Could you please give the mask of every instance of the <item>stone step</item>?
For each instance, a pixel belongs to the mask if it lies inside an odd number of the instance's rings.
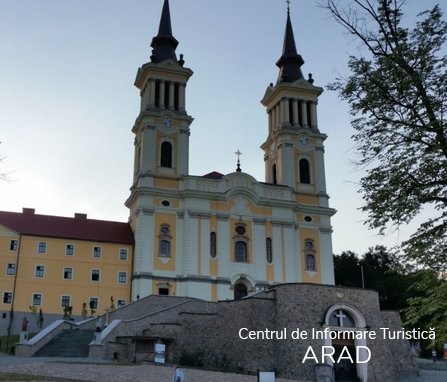
[[[94,338],[95,330],[75,329],[69,329],[61,332],[59,336],[53,338],[50,342],[40,349],[33,355],[36,357],[87,357],[89,353],[89,344]]]

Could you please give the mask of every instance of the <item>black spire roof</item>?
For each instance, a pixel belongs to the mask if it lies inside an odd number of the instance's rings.
[[[293,82],[299,79],[304,78],[300,67],[305,63],[301,56],[297,52],[292,26],[290,18],[289,8],[287,12],[287,17],[284,40],[283,49],[282,55],[276,63],[276,64],[280,69],[278,77],[277,84],[284,82]]]
[[[172,34],[170,13],[169,6],[169,1],[165,0],[162,11],[159,27],[158,35],[153,38],[151,44],[152,49],[151,62],[158,63],[168,59],[172,59],[177,61],[175,50],[178,44],[178,42]]]

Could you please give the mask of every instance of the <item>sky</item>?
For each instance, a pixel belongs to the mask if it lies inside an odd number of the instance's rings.
[[[139,111],[139,92],[133,85],[138,67],[149,61],[151,38],[157,34],[163,0],[0,0],[0,154],[5,157],[0,163],[0,172],[8,172],[8,181],[0,183],[0,210],[21,212],[22,207],[35,208],[36,213],[71,217],[76,212],[88,213],[89,218],[128,221],[128,209],[123,205],[130,193],[133,169],[133,135],[131,129]],[[277,81],[278,69],[274,64],[281,55],[286,17],[286,0],[170,0],[173,34],[179,42],[177,54],[184,53],[185,65],[194,71],[186,90],[186,109],[193,118],[190,140],[190,175],[203,175],[212,171],[231,174],[236,168],[236,149],[241,149],[241,170],[264,182],[263,151],[259,148],[267,136],[267,115],[260,101],[269,83]],[[326,89],[319,99],[318,118],[320,131],[328,135],[325,145],[326,182],[331,206],[338,211],[332,219],[334,254],[349,249],[361,254],[379,243],[391,247],[406,239],[416,224],[379,236],[364,224],[366,215],[359,210],[363,202],[357,186],[363,172],[353,164],[358,157],[353,144],[348,105],[341,101],[337,94]],[[291,18],[298,51],[304,59],[303,74],[312,73],[317,86],[325,87],[338,76],[349,74],[346,64],[349,55],[359,53],[359,43],[345,33],[314,0],[291,0]],[[407,21],[411,22],[418,11],[434,6],[435,1],[408,0]],[[446,14],[447,4],[440,4]]]

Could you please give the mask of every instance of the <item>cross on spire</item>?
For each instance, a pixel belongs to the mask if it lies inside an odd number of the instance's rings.
[[[291,1],[290,0],[286,0],[287,6],[287,13],[290,14],[290,5]]]
[[[237,167],[236,171],[239,172],[241,172],[240,163],[240,155],[242,155],[242,152],[240,152],[239,147],[235,153],[237,156]]]

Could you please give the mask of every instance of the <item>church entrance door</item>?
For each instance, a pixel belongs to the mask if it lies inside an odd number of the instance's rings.
[[[343,351],[343,357],[347,356],[346,349],[348,349],[351,359],[354,361],[352,362],[348,359],[341,359],[338,363],[334,363],[335,377],[336,382],[358,381],[357,370],[357,366],[355,362],[356,358],[354,342],[353,340],[344,340],[339,341],[334,341],[333,346],[335,350],[334,359],[337,361]]]

